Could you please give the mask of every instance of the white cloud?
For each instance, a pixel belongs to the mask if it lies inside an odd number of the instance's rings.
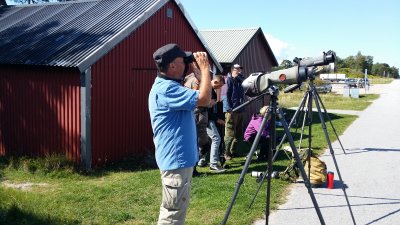
[[[265,34],[265,36],[278,62],[279,63],[280,63],[284,60],[289,58],[289,53],[292,49],[293,47],[287,43],[269,34]]]

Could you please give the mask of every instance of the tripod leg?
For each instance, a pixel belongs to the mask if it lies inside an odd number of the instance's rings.
[[[314,97],[319,116],[321,123],[326,139],[327,140],[331,155],[339,178],[342,184],[344,184],[341,175],[340,170],[339,170],[335,155],[330,141],[329,135],[328,135],[324,119],[322,115],[321,108],[320,108],[317,96],[315,87],[311,87],[313,88]],[[351,216],[354,225],[355,224],[356,224],[352,210],[348,199],[346,191],[344,185],[342,185],[342,189],[348,206]]]
[[[293,124],[302,109],[304,109],[305,102],[307,101],[307,92],[303,97],[303,98],[299,106],[293,116],[289,124],[289,129]],[[261,179],[258,184],[258,186],[254,195],[251,202],[248,207],[249,209],[251,208],[260,189],[268,173],[268,169],[263,175]],[[285,133],[279,145],[275,148],[276,150],[274,156],[273,155],[272,160],[271,164],[275,161],[278,155],[280,150],[283,143],[286,139],[287,136],[286,133]],[[288,159],[292,158],[290,156],[289,157],[285,151],[284,152],[288,158]],[[272,142],[271,144],[268,146],[272,146]],[[268,139],[271,140],[271,139],[272,138]],[[274,149],[274,147],[271,148]]]
[[[293,151],[293,155],[295,156],[297,163],[297,165],[300,171],[305,185],[308,190],[308,192],[313,203],[315,209],[317,213],[320,223],[324,225],[325,223],[323,218],[319,207],[314,194],[311,187],[310,183],[308,179],[299,155],[294,143],[293,139],[291,135],[285,120],[284,120],[282,112],[278,108],[278,115],[283,125],[285,131],[288,136],[289,142]]]
[[[298,113],[301,112],[304,108],[305,103],[307,99],[307,92],[303,97],[303,98],[299,106],[293,116],[291,121],[290,122],[288,126],[289,128],[290,129],[297,117],[301,114]],[[281,140],[279,145],[276,147],[276,151],[272,159],[273,163],[275,161],[278,155],[279,151],[280,150],[283,143],[286,139],[286,133],[285,133]],[[292,158],[285,152],[284,152],[288,158],[288,159]]]
[[[308,91],[309,95],[308,110],[308,126],[309,130],[308,145],[307,155],[308,167],[308,178],[310,178],[311,164],[311,159],[312,149],[311,151],[312,143],[312,120],[313,114],[312,105],[312,86],[310,86]],[[309,84],[311,85],[311,83]]]
[[[300,114],[304,109],[306,104],[309,100],[309,94],[307,91],[304,95],[300,104],[293,116],[288,126],[289,131],[294,122]],[[259,182],[257,189],[250,204],[248,208],[251,208],[252,204],[253,204],[256,197],[268,173],[267,170],[263,175],[263,176]],[[276,148],[276,151],[272,159],[272,161],[273,163],[276,159],[283,143],[286,139],[287,138],[287,134],[285,133],[280,143]],[[305,117],[303,120],[302,132],[303,134],[304,129],[304,125]],[[292,157],[289,157],[286,152],[285,153],[288,157],[289,159]],[[306,113],[304,113],[304,118],[306,115]]]
[[[318,93],[319,92],[316,92],[317,98],[318,96],[319,102],[320,102],[326,116],[326,117],[328,120],[333,130],[340,145],[342,149],[344,154],[346,154],[346,153],[342,144],[339,138],[335,128],[332,123],[328,113]]]
[[[306,118],[307,114],[308,116],[308,111],[306,112],[304,112],[303,122],[302,126],[301,133],[299,141],[299,148],[301,148],[302,139],[303,139],[304,130]],[[306,92],[307,96],[307,110],[308,108],[308,100],[309,102],[308,92]]]
[[[268,119],[271,113],[271,109],[270,108],[266,114],[265,114],[258,132],[253,143],[245,163],[242,171],[236,185],[235,190],[228,207],[223,220],[221,224],[225,225],[228,219],[228,218],[238,194],[241,186],[244,181],[244,178],[246,174],[251,161],[253,155],[257,147],[261,137],[262,132],[265,128],[267,124]],[[272,115],[274,116],[271,116],[271,127],[272,125],[272,119],[276,116]],[[272,167],[272,163],[268,165]]]
[[[261,179],[258,184],[258,186],[254,195],[253,196],[253,197],[248,207],[249,210],[252,206],[259,191],[264,181],[267,176],[268,172],[268,167],[266,171],[263,175]]]
[[[271,184],[272,164],[272,154],[276,147],[276,122],[277,102],[277,97],[274,95],[272,95],[271,98],[270,108],[269,108],[272,113],[269,130],[270,139],[270,143],[267,158],[268,163],[267,170],[267,191],[266,202],[267,202],[265,211],[266,217],[266,225],[268,225],[269,220],[270,208]]]

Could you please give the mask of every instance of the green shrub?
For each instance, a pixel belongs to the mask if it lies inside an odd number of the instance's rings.
[[[64,155],[56,154],[50,154],[52,155],[47,155],[43,157],[29,157],[25,156],[19,157],[14,156],[8,157],[2,157],[0,161],[1,167],[9,169],[14,170],[31,173],[35,173],[50,174],[54,175],[58,173],[62,174],[67,173],[72,173],[76,172],[76,167],[73,162],[67,159]]]

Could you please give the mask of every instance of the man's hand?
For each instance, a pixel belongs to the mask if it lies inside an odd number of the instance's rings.
[[[209,70],[209,64],[207,54],[206,52],[195,52],[193,55],[196,61],[201,73],[201,79],[199,91],[199,97],[198,99],[197,106],[203,106],[207,107],[210,103],[211,97],[211,80]]]
[[[196,68],[198,65],[198,69],[203,72],[205,70],[209,71],[209,66],[208,57],[206,52],[194,52],[193,55],[196,61],[195,64],[197,63]]]

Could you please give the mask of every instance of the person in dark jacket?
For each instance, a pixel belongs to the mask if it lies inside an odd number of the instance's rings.
[[[231,73],[229,73],[226,82],[227,86],[226,93],[227,94],[222,97],[223,101],[223,105],[225,116],[225,132],[224,137],[225,149],[225,153],[224,155],[226,160],[230,160],[235,153],[237,153],[237,147],[240,141],[242,141],[243,133],[244,108],[234,112],[232,110],[237,107],[244,103],[244,91],[242,85],[242,83],[245,78],[241,73],[242,67],[238,64],[234,64],[231,68]]]

